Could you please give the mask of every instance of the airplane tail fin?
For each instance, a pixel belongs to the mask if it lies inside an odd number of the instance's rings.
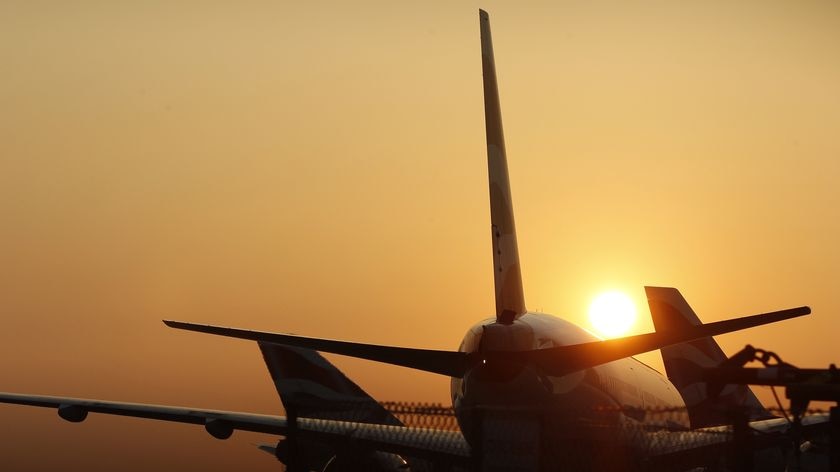
[[[345,375],[335,366],[315,351],[305,348],[282,345],[259,341],[259,346],[270,374],[287,414],[301,417],[400,426],[404,424]],[[336,456],[335,448],[323,443],[288,437],[275,444],[258,445],[260,449],[273,455],[289,467],[292,456],[295,463],[304,470],[327,470]],[[398,455],[376,452],[370,458],[390,464],[404,465],[405,461]],[[399,467],[388,467],[381,470],[398,470]]]
[[[660,348],[667,376],[679,391],[687,405],[692,427],[696,428],[723,424],[731,422],[730,411],[733,407],[747,407],[751,420],[772,418],[773,416],[759,401],[747,385],[729,385],[716,397],[708,397],[706,383],[702,380],[701,368],[715,367],[728,358],[712,336]],[[677,289],[665,287],[645,287],[647,297],[656,332],[678,332],[702,325],[701,321]]]
[[[306,418],[326,419],[376,424],[403,425],[398,419],[320,354],[310,349],[276,344],[260,341],[258,344],[272,379],[286,411]]]
[[[491,214],[491,229],[496,310],[497,323],[510,324],[526,312],[521,275],[505,146],[493,49],[488,15],[486,11],[479,10],[485,120]]]

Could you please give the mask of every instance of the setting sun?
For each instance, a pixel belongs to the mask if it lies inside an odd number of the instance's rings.
[[[636,308],[633,302],[626,294],[616,291],[610,291],[598,295],[592,302],[589,309],[589,318],[590,322],[597,332],[601,335],[608,338],[616,337],[626,335],[636,320]]]

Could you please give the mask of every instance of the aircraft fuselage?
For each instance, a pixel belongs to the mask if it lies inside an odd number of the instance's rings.
[[[535,365],[501,361],[479,363],[461,378],[451,378],[451,396],[461,428],[470,444],[476,445],[484,432],[480,426],[488,411],[533,412],[542,433],[551,435],[561,442],[566,434],[581,437],[580,425],[628,422],[647,428],[686,429],[690,427],[683,399],[673,384],[662,374],[634,358],[628,357],[559,377],[548,375]],[[599,341],[591,333],[570,322],[547,314],[528,312],[509,324],[498,323],[495,318],[486,319],[473,326],[466,334],[459,348],[463,352],[502,351],[523,351]],[[650,410],[669,409],[668,415],[651,415]]]

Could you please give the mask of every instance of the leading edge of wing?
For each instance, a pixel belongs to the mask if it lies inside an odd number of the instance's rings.
[[[203,425],[210,434],[219,439],[227,439],[236,430],[282,435],[290,434],[287,417],[175,406],[122,402],[66,397],[23,394],[0,392],[0,403],[57,408],[62,418],[75,422],[83,421],[89,412]],[[356,447],[428,459],[442,459],[459,464],[467,464],[470,456],[469,447],[461,432],[443,430],[307,418],[297,418],[296,434],[314,441],[333,445],[352,444]]]

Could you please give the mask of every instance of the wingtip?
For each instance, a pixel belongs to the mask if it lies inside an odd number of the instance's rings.
[[[485,19],[485,20],[489,19],[489,15],[488,12],[482,9],[479,9],[479,15],[481,19]]]

